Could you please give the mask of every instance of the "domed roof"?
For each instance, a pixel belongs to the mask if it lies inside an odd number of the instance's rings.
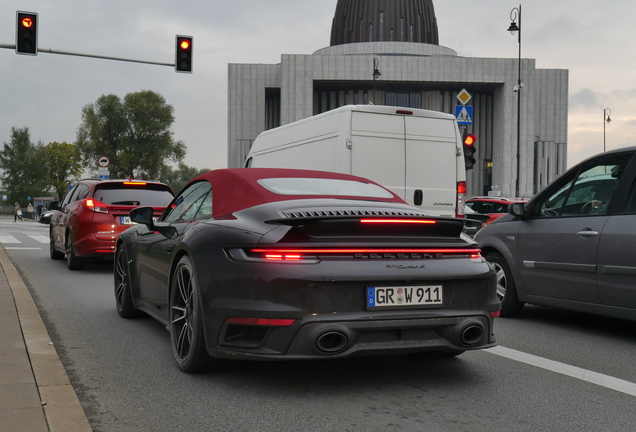
[[[331,46],[362,42],[384,42],[388,41],[407,42],[414,42],[439,45],[437,23],[433,6],[432,0],[338,0],[332,26],[331,39]]]

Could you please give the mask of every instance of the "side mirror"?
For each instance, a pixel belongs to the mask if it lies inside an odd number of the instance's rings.
[[[130,211],[130,217],[131,221],[140,224],[147,225],[149,230],[154,231],[161,234],[169,239],[176,237],[177,233],[176,227],[168,226],[155,226],[153,216],[154,211],[152,207],[138,207]]]
[[[153,224],[153,215],[154,211],[152,207],[138,207],[130,211],[130,218],[132,222],[146,225]]]
[[[525,208],[523,203],[510,203],[507,210],[509,215],[510,214],[520,218],[525,218]]]
[[[57,201],[51,201],[46,204],[46,208],[49,210],[58,210],[59,208],[59,202]]]

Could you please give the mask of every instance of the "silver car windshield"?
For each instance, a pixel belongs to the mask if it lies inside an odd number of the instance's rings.
[[[258,180],[259,184],[271,192],[282,195],[315,195],[338,196],[350,196],[376,198],[393,198],[393,195],[387,190],[377,185],[368,183],[347,180],[312,178],[270,178]]]

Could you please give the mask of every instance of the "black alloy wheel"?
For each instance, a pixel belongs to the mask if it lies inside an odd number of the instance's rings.
[[[179,261],[175,269],[172,279],[169,301],[169,326],[173,353],[180,369],[185,372],[191,373],[203,371],[211,365],[212,359],[206,351],[201,314],[201,304],[198,284],[193,265],[191,260],[186,254]]]
[[[497,296],[501,303],[501,317],[511,317],[516,315],[520,312],[524,305],[518,298],[516,287],[510,267],[503,256],[497,252],[491,252],[485,255],[485,259],[492,263],[497,274]]]
[[[55,244],[52,230],[50,230],[50,258],[54,260],[60,260],[64,259],[64,253],[60,252],[55,249]]]
[[[134,306],[132,296],[130,275],[129,271],[127,254],[124,245],[120,244],[116,252],[114,274],[114,290],[117,309],[120,316],[124,318],[133,318],[139,316],[140,312]]]
[[[66,252],[67,266],[69,270],[82,270],[85,264],[84,259],[77,258],[74,251],[73,244],[72,234],[69,232],[66,237]]]

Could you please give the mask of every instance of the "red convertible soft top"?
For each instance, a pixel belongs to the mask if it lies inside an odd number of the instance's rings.
[[[190,183],[202,180],[208,180],[212,186],[213,206],[213,218],[231,214],[240,210],[271,202],[304,199],[313,199],[330,198],[343,199],[343,196],[324,195],[283,195],[272,192],[259,184],[258,180],[273,178],[318,178],[357,181],[381,186],[374,182],[365,178],[344,174],[320,171],[268,168],[238,168],[234,169],[222,169],[210,171],[195,178]],[[390,202],[405,204],[403,200],[389,190],[393,198],[371,198],[375,201]],[[358,197],[352,196],[347,199],[362,199],[369,200],[369,197]]]

